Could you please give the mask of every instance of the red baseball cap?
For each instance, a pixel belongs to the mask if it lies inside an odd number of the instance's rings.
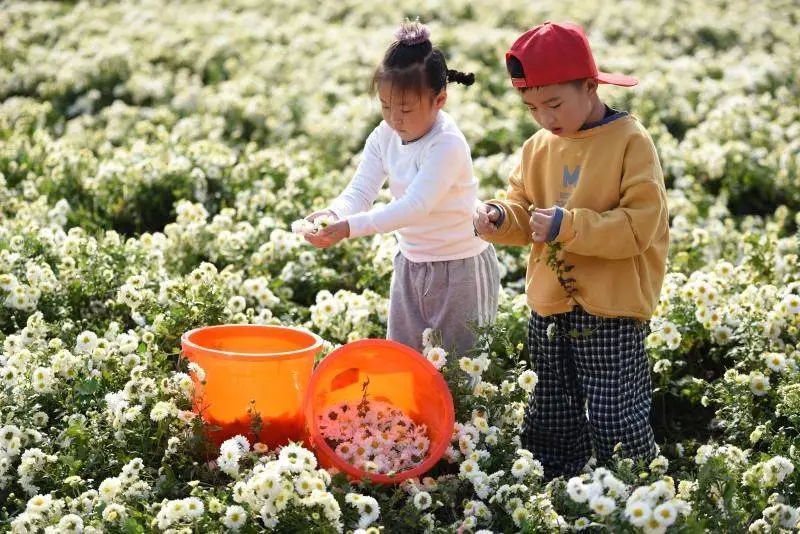
[[[513,56],[522,64],[523,77],[512,77],[513,87],[536,87],[562,83],[578,79],[593,78],[602,83],[623,86],[634,86],[639,82],[633,77],[617,73],[607,73],[598,71],[586,36],[581,26],[571,22],[553,23],[548,21],[529,30],[517,39],[506,54],[506,62]]]

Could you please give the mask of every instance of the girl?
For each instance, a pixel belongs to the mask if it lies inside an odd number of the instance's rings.
[[[368,137],[360,164],[351,182],[329,208],[308,215],[308,222],[325,215],[337,221],[313,233],[306,234],[306,239],[317,248],[329,247],[343,239],[397,231],[400,251],[395,257],[391,285],[387,338],[421,350],[423,331],[429,328],[441,334],[443,347],[456,349],[461,354],[474,347],[475,339],[470,323],[484,325],[494,320],[497,310],[499,271],[494,248],[475,235],[471,216],[476,206],[478,185],[473,173],[469,145],[451,117],[442,110],[447,98],[446,84],[450,81],[471,85],[475,76],[448,69],[442,52],[431,44],[428,28],[418,22],[406,22],[394,33],[397,39],[388,49],[372,80],[371,94],[377,93],[381,103],[383,120]],[[370,210],[387,176],[394,200],[385,206]]]

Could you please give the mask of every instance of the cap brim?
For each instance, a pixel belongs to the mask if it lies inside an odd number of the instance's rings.
[[[617,85],[618,86],[630,87],[638,84],[638,79],[623,74],[599,72],[596,80],[600,83]]]

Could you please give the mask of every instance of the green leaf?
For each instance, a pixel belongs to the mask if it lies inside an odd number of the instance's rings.
[[[90,380],[85,380],[79,383],[76,388],[79,396],[88,397],[94,395],[100,388],[100,384],[97,380],[93,379],[88,379]]]
[[[145,531],[144,527],[136,520],[133,518],[128,518],[124,525],[125,532],[131,534],[137,534],[144,533]]]

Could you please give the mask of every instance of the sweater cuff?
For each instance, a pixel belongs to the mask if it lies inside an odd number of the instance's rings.
[[[550,242],[555,240],[559,233],[562,221],[564,214],[564,209],[560,207],[556,207],[556,209],[546,241]]]
[[[369,213],[361,213],[347,217],[347,219],[350,229],[350,238],[362,237],[378,233],[372,221]]]
[[[553,241],[557,243],[561,243],[569,241],[574,238],[574,212],[571,210],[565,210],[559,207],[559,212],[562,212],[562,218],[560,222],[560,227],[557,232]]]

